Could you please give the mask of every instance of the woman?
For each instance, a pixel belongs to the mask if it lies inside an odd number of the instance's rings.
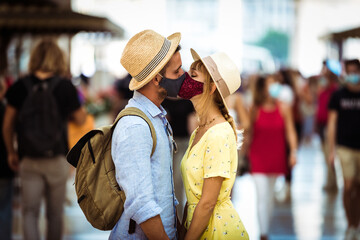
[[[235,91],[240,85],[240,75],[234,63],[223,53],[218,53],[201,59],[197,53],[191,49],[195,62],[191,65],[190,76],[187,76],[179,93],[180,97],[191,100],[199,118],[199,125],[190,138],[189,146],[181,163],[181,169],[187,200],[187,204],[184,215],[186,232],[185,240],[196,239],[248,239],[248,235],[230,199],[230,193],[236,177],[237,159],[237,150],[235,125],[225,104],[224,98]]]
[[[256,80],[253,93],[253,105],[250,111],[250,123],[248,144],[250,142],[249,156],[252,175],[255,183],[257,194],[257,206],[260,229],[261,236],[261,240],[268,240],[269,225],[274,202],[274,187],[276,179],[279,175],[283,175],[287,172],[286,145],[287,140],[290,151],[289,158],[290,167],[294,166],[296,162],[297,140],[291,110],[288,104],[280,104],[277,99],[281,90],[281,85],[275,82],[274,76],[263,77],[259,76]]]

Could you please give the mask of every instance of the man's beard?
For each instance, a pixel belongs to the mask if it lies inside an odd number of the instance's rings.
[[[159,100],[163,101],[167,96],[167,92],[166,89],[160,86],[159,87],[158,92],[158,96]]]

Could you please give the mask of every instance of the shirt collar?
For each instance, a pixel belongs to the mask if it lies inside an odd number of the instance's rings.
[[[153,118],[159,115],[162,117],[165,117],[167,113],[165,109],[160,105],[160,108],[158,107],[150,100],[145,96],[139,92],[138,91],[134,91],[133,99],[138,103],[144,107],[150,114]]]

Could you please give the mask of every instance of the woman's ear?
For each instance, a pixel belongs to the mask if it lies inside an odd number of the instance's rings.
[[[211,88],[210,95],[214,93],[217,87],[216,86],[214,82],[211,82]]]

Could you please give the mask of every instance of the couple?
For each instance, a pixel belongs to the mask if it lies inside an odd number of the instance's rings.
[[[111,151],[116,170],[116,179],[126,195],[124,212],[111,233],[109,239],[178,239],[184,237],[178,235],[182,229],[186,229],[185,239],[248,239],[248,235],[230,199],[230,193],[236,177],[237,159],[237,151],[235,125],[223,100],[240,86],[240,75],[233,62],[224,53],[217,53],[202,59],[193,49],[191,52],[194,59],[189,72],[185,73],[181,68],[182,64],[179,49],[180,33],[176,33],[166,38],[151,30],[145,30],[132,37],[126,45],[121,58],[121,64],[133,77],[128,88],[136,91],[126,107],[137,107],[149,117],[156,131],[157,143],[155,153],[150,158],[153,142],[149,126],[143,119],[135,116],[127,116],[120,119],[114,131]],[[191,100],[199,118],[199,125],[190,138],[189,146],[181,163],[181,169],[187,200],[182,225],[178,220],[176,210],[177,201],[174,192],[172,157],[176,147],[172,134],[172,129],[166,118],[166,112],[160,104],[167,97],[179,97]]]

